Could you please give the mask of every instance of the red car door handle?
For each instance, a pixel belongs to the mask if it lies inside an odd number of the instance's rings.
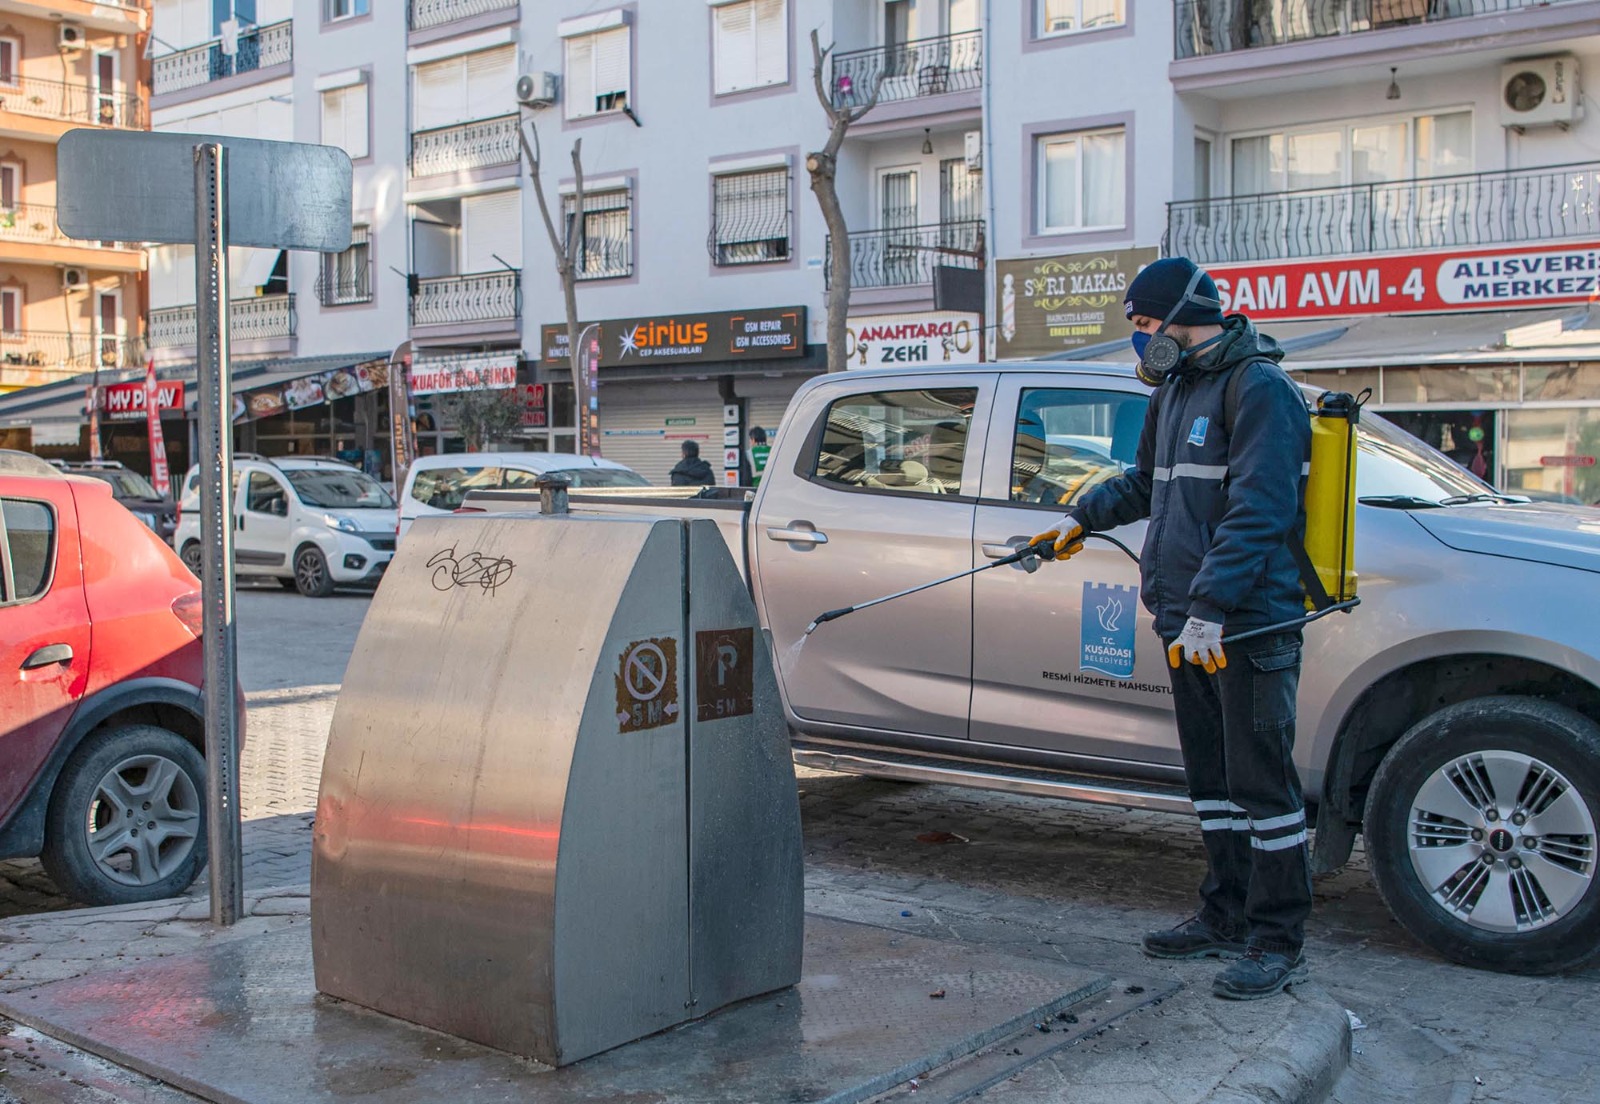
[[[73,649],[68,644],[53,644],[36,649],[21,664],[21,670],[30,670],[57,664],[69,664],[73,658]]]

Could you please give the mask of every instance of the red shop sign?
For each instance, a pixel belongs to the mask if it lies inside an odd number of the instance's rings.
[[[108,418],[115,420],[146,418],[146,381],[142,379],[135,382],[114,384],[101,387],[101,405]],[[185,403],[185,384],[181,381],[158,381],[156,388],[158,400],[158,411],[183,410]]]
[[[1600,243],[1589,242],[1421,252],[1312,260],[1210,265],[1226,311],[1246,313],[1254,320],[1292,320],[1337,317],[1517,309],[1600,301]]]
[[[1540,457],[1540,465],[1548,467],[1596,467],[1596,457],[1592,455],[1550,455]]]

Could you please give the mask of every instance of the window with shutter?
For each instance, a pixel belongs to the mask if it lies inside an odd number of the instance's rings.
[[[465,121],[483,120],[509,114],[508,105],[515,106],[510,96],[516,81],[516,47],[509,46],[469,55],[465,58]]]
[[[720,266],[788,260],[790,253],[790,179],[787,167],[755,172],[722,175],[713,178],[714,205],[711,253],[714,263]]]
[[[594,37],[586,35],[566,39],[566,71],[564,81],[566,118],[576,118],[591,114],[594,100],[594,78],[593,65]]]
[[[460,57],[418,67],[414,70],[413,131],[426,131],[467,121],[467,97],[464,59]]]
[[[626,189],[585,195],[583,224],[578,251],[577,278],[581,280],[628,276],[632,274],[632,242],[630,193]],[[567,235],[574,231],[576,205],[574,197],[569,195],[563,198],[563,222]]]
[[[788,27],[786,0],[754,0],[756,34],[755,55],[756,85],[763,86],[785,83],[788,78]]]
[[[18,83],[18,61],[20,54],[20,44],[18,40],[13,38],[0,38],[0,85],[13,86]]]
[[[518,189],[466,197],[461,202],[461,273],[468,274],[503,272],[507,265],[519,269],[521,264],[521,194]]]
[[[353,160],[368,156],[368,110],[369,100],[367,87],[364,83],[322,93],[322,144],[338,146],[346,151]]]
[[[0,289],[0,333],[9,336],[20,336],[22,329],[21,319],[22,307],[22,299],[21,290],[16,288]]]
[[[571,37],[566,40],[566,118],[579,118],[620,110],[628,105],[631,75],[631,50],[630,29],[625,26],[597,33]]]
[[[738,0],[715,8],[715,49],[714,64],[717,94],[724,94],[783,83],[788,79],[788,33],[786,0]]]

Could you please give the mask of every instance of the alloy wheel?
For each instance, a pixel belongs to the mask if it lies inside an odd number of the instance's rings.
[[[176,763],[162,755],[138,755],[122,760],[99,780],[89,807],[85,825],[89,854],[111,880],[127,886],[149,885],[170,876],[187,858],[194,846],[199,827],[200,803],[194,780]]]
[[[320,554],[314,551],[308,551],[301,554],[296,563],[295,571],[297,583],[302,593],[309,594],[317,594],[326,584],[326,570],[324,562]]]

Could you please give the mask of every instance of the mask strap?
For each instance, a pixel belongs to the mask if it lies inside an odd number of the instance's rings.
[[[1204,270],[1197,266],[1188,283],[1182,295],[1169,312],[1158,329],[1157,334],[1163,334],[1179,312],[1192,300],[1200,302],[1204,305],[1210,305],[1216,302],[1208,297],[1197,297],[1193,294],[1201,279],[1205,275]]]

